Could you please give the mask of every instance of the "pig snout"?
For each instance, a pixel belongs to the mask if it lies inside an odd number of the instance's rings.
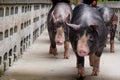
[[[65,42],[62,40],[58,39],[56,42],[57,45],[61,45]]]
[[[87,56],[89,54],[89,50],[88,47],[80,47],[77,51],[78,55],[81,56]]]
[[[61,27],[57,29],[57,33],[55,39],[57,45],[61,45],[64,44],[65,39],[64,32],[63,28]]]
[[[107,39],[110,39],[110,34],[108,34],[107,37]]]
[[[64,44],[65,39],[64,36],[65,35],[56,35],[56,36],[55,40],[57,45],[61,45]]]
[[[77,52],[79,56],[84,56],[88,55],[90,51],[89,48],[88,43],[87,45],[87,40],[88,40],[86,36],[84,35],[87,33],[83,33],[85,34],[78,40],[77,48]]]

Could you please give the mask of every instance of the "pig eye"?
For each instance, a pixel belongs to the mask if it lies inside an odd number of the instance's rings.
[[[76,38],[76,40],[77,42],[79,38]]]
[[[93,41],[94,41],[94,36],[92,35],[88,35],[88,40]]]
[[[68,31],[64,29],[65,34],[66,32]]]
[[[57,32],[55,29],[52,31],[56,33]]]

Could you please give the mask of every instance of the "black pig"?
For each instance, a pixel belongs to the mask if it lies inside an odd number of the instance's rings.
[[[89,55],[90,57],[89,56],[90,61],[90,65],[93,66],[93,70],[92,75],[98,75],[99,69],[100,58],[106,43],[107,33],[107,29],[106,27],[103,19],[102,16],[98,10],[88,5],[84,4],[79,4],[81,5],[76,6],[74,10],[73,11],[73,16],[71,22],[72,23],[65,23],[70,27],[69,38],[74,52],[75,52],[77,59],[78,75],[78,79],[84,78],[85,77],[84,66],[84,56]]]
[[[59,45],[65,44],[64,45],[65,50],[64,54],[64,58],[67,59],[69,58],[69,35],[68,37],[69,33],[69,27],[64,23],[69,22],[70,22],[70,21],[72,17],[72,9],[68,3],[60,2],[56,4],[49,12],[47,20],[47,24],[48,26],[47,25],[50,41],[51,45],[50,43],[50,48],[49,53],[55,55],[57,55],[57,51],[56,44]]]
[[[114,52],[115,51],[114,46],[114,40],[117,26],[118,18],[114,11],[110,8],[108,7],[101,7],[97,9],[102,13],[102,14],[104,21],[108,30],[108,37],[110,40],[110,52]]]

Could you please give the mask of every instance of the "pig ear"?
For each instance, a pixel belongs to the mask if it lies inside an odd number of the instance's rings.
[[[66,17],[66,21],[68,21],[69,22],[71,18],[70,14],[69,13]]]
[[[53,20],[54,24],[57,20],[54,15],[54,11],[52,11],[51,14],[50,22],[53,18]]]
[[[98,30],[99,26],[97,25],[93,25],[89,26],[91,27],[93,31],[97,33],[98,37],[99,35],[99,31]]]
[[[67,23],[65,24],[72,28],[76,30],[78,30],[80,28],[80,24],[78,25],[65,22]]]

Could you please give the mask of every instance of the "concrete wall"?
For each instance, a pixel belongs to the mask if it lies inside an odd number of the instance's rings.
[[[10,67],[8,66],[12,66],[15,61],[21,57],[21,56],[28,47],[35,41],[37,37],[39,37],[42,32],[46,26],[46,20],[48,12],[51,7],[51,3],[47,0],[43,0],[41,3],[42,0],[0,0],[0,34],[0,75]],[[23,2],[24,2],[24,4],[20,4]],[[12,2],[12,1],[16,1],[17,2]],[[30,1],[30,4],[27,3]],[[6,3],[6,4],[3,3],[7,2]]]
[[[117,2],[106,2],[98,3],[99,6],[106,6],[114,8],[120,8],[120,2],[116,1]]]
[[[0,0],[0,4],[33,4],[38,3],[36,4],[41,3],[46,3],[44,4],[49,3],[51,3],[51,0]]]

